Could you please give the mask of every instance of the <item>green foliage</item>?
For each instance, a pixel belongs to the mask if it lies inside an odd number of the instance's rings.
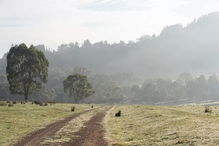
[[[34,92],[42,88],[42,83],[46,83],[47,82],[49,61],[48,63],[48,61],[42,52],[38,50],[32,45],[28,48],[25,44],[21,44],[18,46],[12,46],[7,56],[7,67],[6,69],[7,73],[7,77],[9,84],[9,88],[12,94],[18,94],[23,95],[25,96],[25,100],[27,100],[28,96]]]
[[[70,94],[68,95],[74,97],[74,101],[77,102],[82,99],[90,96],[94,93],[94,91],[91,84],[88,81],[87,77],[83,75],[77,74],[73,75],[71,75],[66,78],[63,82],[64,88],[64,92]]]

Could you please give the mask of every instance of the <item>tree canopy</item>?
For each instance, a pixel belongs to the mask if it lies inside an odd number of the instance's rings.
[[[92,87],[92,86],[89,82],[86,76],[79,74],[74,74],[76,75],[71,75],[66,78],[63,82],[64,88],[64,92],[69,94],[69,96],[73,97],[75,102],[77,103],[78,102],[82,99],[90,96],[95,92]]]
[[[17,94],[24,95],[25,97],[25,101],[27,101],[29,94],[32,94],[33,92],[38,90],[42,88],[42,83],[46,83],[47,81],[48,73],[48,69],[49,63],[45,56],[44,56],[43,52],[38,50],[32,45],[28,48],[25,44],[22,44],[11,47],[11,48],[7,56],[7,65],[6,69],[8,82],[9,82],[9,88],[12,94]]]

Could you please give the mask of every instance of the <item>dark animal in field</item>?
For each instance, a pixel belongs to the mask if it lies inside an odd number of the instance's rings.
[[[115,112],[115,117],[120,117],[121,115],[121,111],[119,110],[116,114]]]
[[[71,112],[74,112],[75,111],[75,107],[73,107],[75,106],[71,107]]]

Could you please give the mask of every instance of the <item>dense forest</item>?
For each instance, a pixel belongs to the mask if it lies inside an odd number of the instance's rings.
[[[35,47],[42,51],[50,62],[49,71],[48,82],[41,91],[30,98],[43,100],[72,102],[68,95],[64,94],[63,81],[69,74],[78,73],[86,75],[94,88],[95,94],[79,102],[94,103],[134,103],[157,104],[170,104],[211,101],[217,101],[219,97],[219,84],[216,73],[219,71],[219,18],[219,13],[213,13],[202,17],[185,26],[179,24],[171,26],[167,26],[158,36],[143,36],[135,41],[123,42],[115,43],[111,44],[106,41],[92,43],[86,39],[82,45],[76,42],[60,45],[56,51],[47,48],[43,45],[38,45]],[[5,54],[0,61],[0,100],[20,99],[20,96],[11,95],[8,88],[8,84],[5,71],[6,65],[6,58],[7,54]]]

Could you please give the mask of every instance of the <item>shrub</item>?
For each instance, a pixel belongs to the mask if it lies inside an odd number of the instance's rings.
[[[16,101],[11,102],[14,104],[16,104]]]
[[[37,100],[33,101],[34,104],[41,105],[42,107],[43,103],[42,101],[35,101]]]
[[[212,108],[209,107],[211,106],[205,106],[204,112],[207,113],[211,113],[212,112]]]
[[[9,103],[8,106],[9,107],[11,107],[15,105],[13,103]]]
[[[48,106],[48,103],[44,103],[44,106]]]
[[[115,112],[115,117],[120,117],[121,115],[121,111],[119,110],[116,114]]]
[[[74,112],[75,110],[75,106],[71,107],[71,112]]]
[[[91,108],[95,107],[93,106],[92,104]]]

